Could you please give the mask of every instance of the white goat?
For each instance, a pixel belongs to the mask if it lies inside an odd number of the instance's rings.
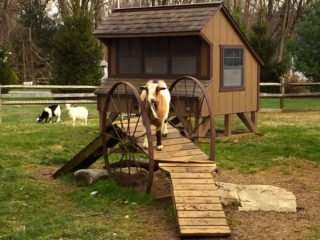
[[[85,124],[86,127],[87,125],[88,110],[84,107],[71,107],[71,104],[65,104],[66,111],[70,118],[72,118],[73,122],[73,126],[75,126],[75,122],[77,118],[78,119],[83,120]]]

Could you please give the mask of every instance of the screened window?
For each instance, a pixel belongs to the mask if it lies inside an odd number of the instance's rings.
[[[196,37],[192,37],[186,38],[177,37],[172,39],[171,52],[172,50],[172,74],[178,75],[181,74],[188,74],[193,75],[197,74],[197,64],[198,54],[197,45],[197,41]]]
[[[119,60],[118,64],[119,68],[119,73],[124,74],[139,74],[141,71],[141,43],[140,39],[120,39],[119,42],[119,53],[118,51],[119,56]]]
[[[120,39],[118,42],[118,75],[125,75],[136,76],[147,75],[172,76],[191,75],[198,75],[199,73],[198,65],[199,61],[199,46],[198,48],[199,41],[197,37],[189,36],[184,37],[163,37],[141,38],[136,38]]]
[[[144,42],[144,69],[146,74],[168,74],[168,50],[169,46],[168,42],[168,38],[147,38]]]
[[[222,54],[221,62],[222,66],[221,80],[221,88],[224,89],[242,89],[244,85],[243,76],[243,61],[244,57],[243,52],[243,48],[241,47],[233,47],[229,46],[231,47],[223,47],[221,52]]]

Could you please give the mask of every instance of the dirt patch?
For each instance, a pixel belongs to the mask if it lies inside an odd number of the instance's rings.
[[[54,166],[43,165],[39,165],[37,166],[29,166],[25,168],[24,167],[25,172],[31,174],[35,179],[37,181],[41,184],[44,183],[51,186],[55,188],[56,191],[60,193],[73,190],[76,187],[64,184],[60,181],[55,180],[53,177],[54,172],[58,169]]]
[[[262,184],[271,185],[283,188],[294,193],[297,199],[297,213],[289,213],[267,212],[258,211],[248,212],[241,212],[235,209],[230,208],[226,209],[226,215],[232,231],[232,235],[228,239],[320,239],[320,184],[319,180],[320,176],[320,164],[295,159],[290,162],[286,162],[287,166],[279,166],[272,169],[254,174],[249,174],[239,173],[234,170],[222,170],[217,174],[215,174],[215,181],[227,182],[241,184]]]
[[[63,150],[63,146],[61,145],[52,145],[48,147],[51,149],[49,150],[58,151]]]
[[[256,184],[271,185],[283,188],[294,193],[297,199],[297,213],[265,212],[261,211],[241,212],[234,208],[230,207],[225,209],[228,222],[231,228],[231,236],[224,238],[199,238],[202,239],[225,239],[229,240],[240,239],[286,239],[320,239],[320,170],[320,164],[296,159],[282,159],[283,166],[279,166],[269,170],[260,172],[253,174],[240,173],[235,170],[220,170],[214,177],[215,181],[227,182],[241,184]],[[149,214],[142,209],[140,216],[146,218],[151,227],[158,226],[156,236],[166,236],[159,239],[180,239],[178,235],[178,228],[174,216],[168,216],[168,205],[170,202],[165,203],[161,202],[158,208],[154,208]],[[153,194],[160,196],[170,193],[170,186],[162,183],[165,181],[161,174],[161,178],[155,178],[153,185]],[[163,217],[167,218],[167,222],[163,222]],[[167,225],[167,228],[161,227],[162,224]],[[191,238],[185,238],[190,240]]]
[[[240,173],[235,170],[221,170],[213,175],[216,182],[227,182],[239,184],[262,184],[271,185],[283,188],[294,193],[297,199],[297,213],[286,213],[255,211],[247,212],[241,212],[231,207],[225,209],[228,222],[231,228],[231,236],[224,238],[200,238],[203,239],[225,239],[229,240],[240,239],[289,239],[320,239],[320,164],[313,162],[290,158],[286,159],[280,159],[281,165],[268,170],[259,172],[254,174]],[[178,232],[178,226],[169,200],[158,201],[150,206],[138,209],[138,216],[145,225],[145,230],[158,239],[174,240],[179,239]],[[39,181],[54,184],[59,191],[70,191],[73,187],[61,183],[52,179],[51,175],[56,170],[55,167],[45,166],[41,167],[30,167],[25,170],[35,176]],[[164,197],[170,195],[170,184],[164,172],[159,171],[154,174],[154,180],[152,190],[152,194],[156,197]]]

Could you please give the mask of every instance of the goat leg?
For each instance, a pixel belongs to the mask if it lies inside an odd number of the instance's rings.
[[[163,146],[161,142],[161,131],[160,130],[156,132],[157,146],[157,150],[160,151],[162,150]]]

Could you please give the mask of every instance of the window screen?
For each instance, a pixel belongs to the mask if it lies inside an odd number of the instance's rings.
[[[222,88],[243,88],[243,48],[241,47],[234,48],[232,47],[224,47],[222,50]]]
[[[150,75],[157,75],[170,76],[174,77],[184,75],[199,75],[199,61],[200,55],[199,38],[192,36],[186,36],[184,37],[161,37],[139,38],[135,38],[119,39],[117,47],[118,49],[118,74],[137,76]]]
[[[198,56],[197,51],[198,53],[197,46],[197,41],[196,37],[175,37],[177,38],[172,38],[171,48],[172,54],[172,74],[176,75],[183,74],[188,74],[193,75],[197,74],[197,62]]]
[[[144,69],[146,74],[167,74],[168,76],[168,48],[169,50],[168,38],[147,38],[144,42]]]
[[[119,73],[124,74],[137,74],[141,73],[141,43],[140,39],[120,39],[119,42]]]

